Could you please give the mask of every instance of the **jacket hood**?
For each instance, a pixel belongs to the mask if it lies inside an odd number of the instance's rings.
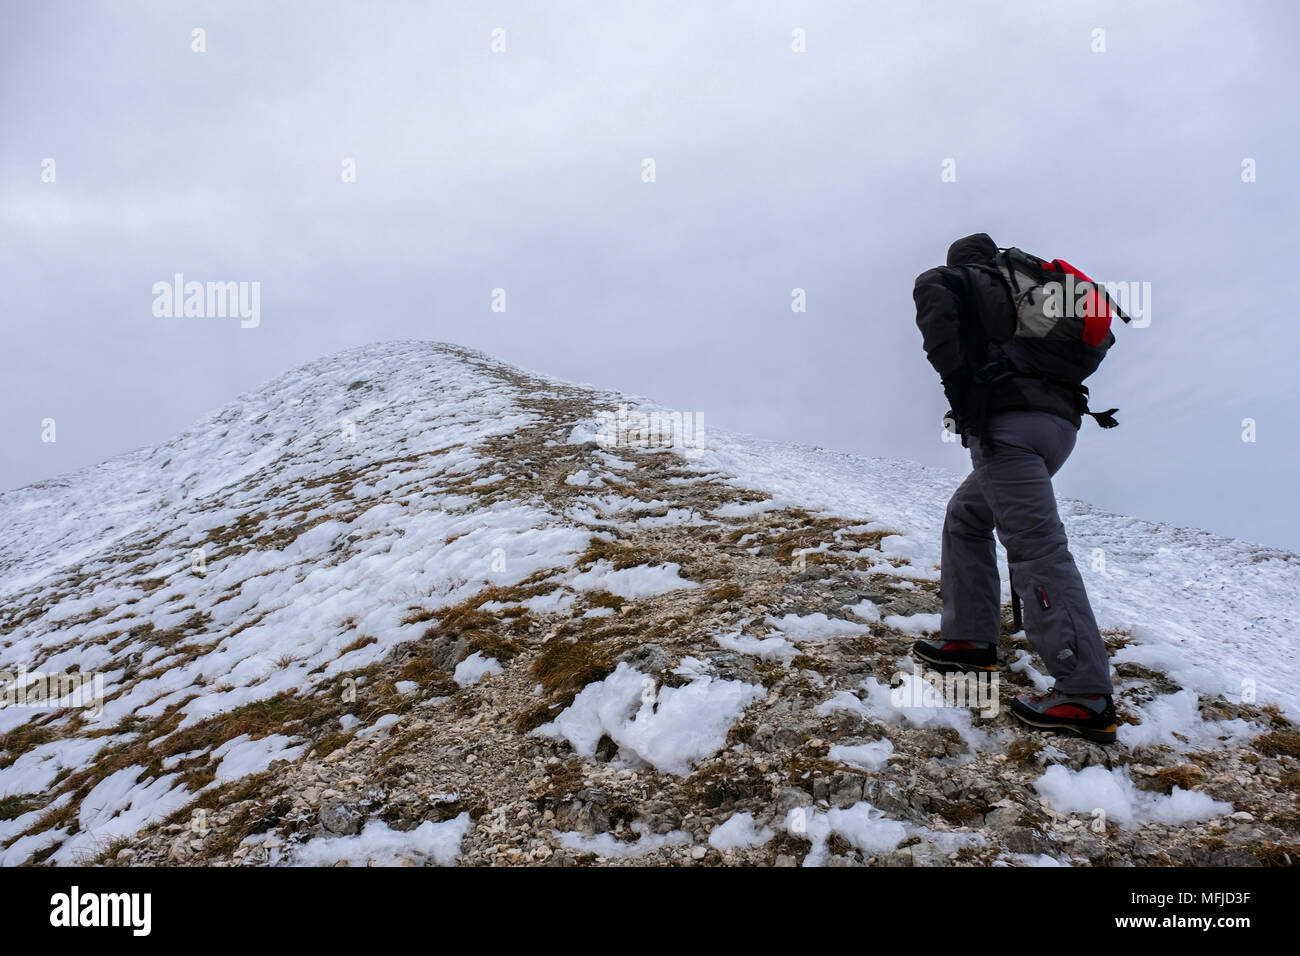
[[[996,265],[997,246],[990,236],[984,233],[977,233],[962,238],[952,243],[947,252],[947,267],[969,264]]]

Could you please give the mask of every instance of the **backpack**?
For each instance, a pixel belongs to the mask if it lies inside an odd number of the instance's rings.
[[[1012,247],[999,250],[998,269],[1011,292],[1017,315],[1017,336],[1028,338],[1054,337],[1079,342],[1088,347],[1101,350],[1098,363],[1115,339],[1109,332],[1113,313],[1127,323],[1130,319],[1111,298],[1103,285],[1096,283],[1080,270],[1061,259],[1046,261]]]
[[[1100,413],[1088,410],[1088,389],[1082,382],[1096,370],[1115,341],[1111,328],[1112,317],[1118,315],[1125,323],[1131,321],[1102,285],[1095,282],[1080,270],[1061,259],[1045,260],[1013,247],[999,249],[995,268],[1011,298],[1016,314],[1015,330],[1010,338],[990,345],[991,361],[975,373],[975,385],[986,395],[993,385],[1012,377],[1031,377],[1051,382],[1074,393],[1081,414],[1090,415],[1103,428],[1116,427],[1115,408]],[[993,273],[992,267],[969,266]]]

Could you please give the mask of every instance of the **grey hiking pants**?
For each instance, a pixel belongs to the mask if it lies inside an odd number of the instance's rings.
[[[941,576],[943,639],[995,644],[1000,634],[1000,584],[993,530],[1006,549],[1013,584],[1022,601],[1026,636],[1056,680],[1055,687],[1065,694],[1112,694],[1108,656],[1059,517],[1051,479],[1073,451],[1078,432],[1071,422],[1046,411],[1009,411],[991,414],[988,424],[994,447],[986,456],[973,436],[970,441],[973,471],[956,490],[947,507],[942,539]]]

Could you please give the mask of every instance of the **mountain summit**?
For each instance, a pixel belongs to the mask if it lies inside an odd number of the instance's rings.
[[[0,864],[666,863],[972,865],[1292,862],[1300,844],[1297,625],[1300,559],[1286,552],[1062,503],[1062,513],[1111,653],[1122,729],[1115,748],[1025,732],[1005,711],[1011,695],[1048,683],[1022,634],[1004,625],[1000,679],[954,704],[954,687],[916,669],[909,643],[938,626],[938,524],[958,474],[727,434],[638,398],[550,380],[451,344],[386,342],[316,361],[232,402],[169,443],[0,496]]]

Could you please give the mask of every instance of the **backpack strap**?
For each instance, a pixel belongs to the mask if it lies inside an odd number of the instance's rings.
[[[993,445],[990,431],[987,426],[988,414],[988,399],[994,387],[1017,375],[1016,369],[1003,354],[987,363],[975,372],[970,392],[970,412],[969,419],[972,426],[971,431],[979,436],[981,449],[986,455],[992,453]]]
[[[1113,408],[1099,412],[1090,411],[1088,407],[1089,395],[1089,390],[1086,385],[1072,383],[1064,380],[1038,373],[1030,372],[1016,372],[1019,376],[1037,379],[1051,383],[1072,392],[1075,396],[1080,414],[1093,417],[1097,424],[1104,429],[1117,427],[1120,422],[1113,416],[1119,408]]]
[[[1117,412],[1118,408],[1114,408],[1101,412],[1093,412],[1085,409],[1083,413],[1094,418],[1098,425],[1103,428],[1110,428],[1117,427],[1119,423],[1114,417],[1113,413]]]
[[[1002,250],[1000,253],[1006,267],[1006,274],[1012,293],[1013,304],[1020,291],[1018,282],[1015,275],[1015,270],[1011,262],[1008,251]],[[1002,270],[999,270],[999,274],[1002,275]]]

